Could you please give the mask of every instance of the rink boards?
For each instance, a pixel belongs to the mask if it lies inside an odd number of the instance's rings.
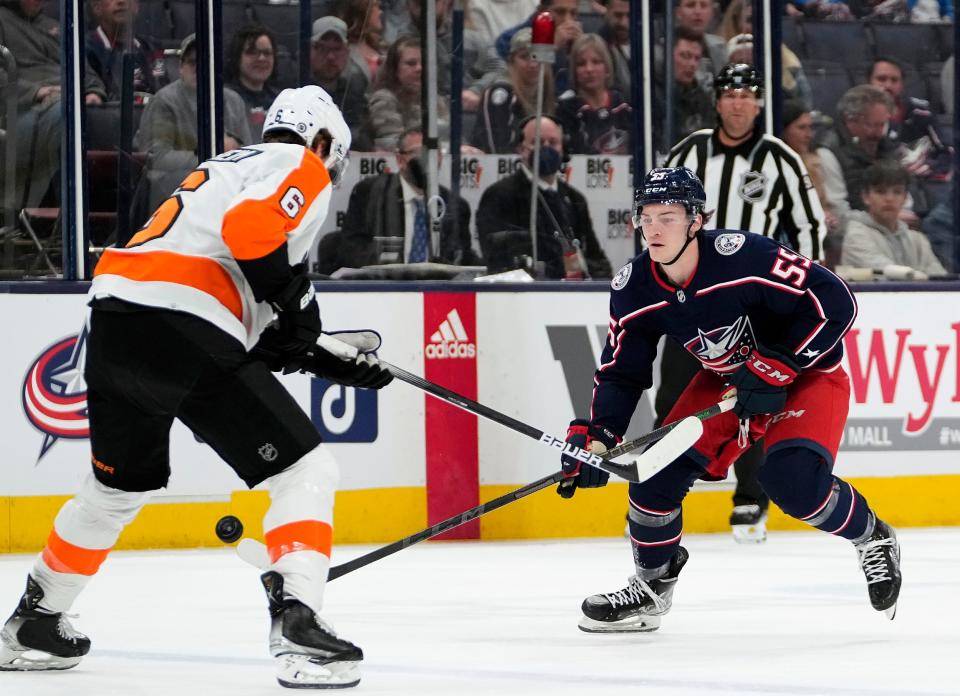
[[[506,290],[335,292],[344,286],[320,284],[320,300],[326,329],[374,327],[384,336],[383,359],[560,437],[569,419],[588,412],[594,369],[605,337],[608,295],[604,288],[554,292]],[[378,393],[345,389],[300,374],[281,378],[318,427],[340,463],[342,479],[337,501],[335,531],[338,542],[388,542],[542,477],[559,468],[555,452],[532,440],[435,400],[399,381]],[[960,524],[960,325],[957,295],[949,292],[909,293],[859,293],[860,315],[846,342],[845,364],[853,386],[850,417],[836,471],[854,482],[895,526]],[[0,293],[0,308],[5,326],[0,377],[0,414],[5,454],[0,470],[0,551],[25,551],[41,548],[56,510],[87,474],[90,460],[82,371],[84,296],[80,287],[75,294]],[[268,501],[264,491],[248,492],[214,452],[177,423],[171,435],[172,479],[121,538],[120,548],[214,546],[213,524],[224,513],[238,514],[255,537]],[[546,490],[459,529],[458,538],[513,538],[609,536],[623,531],[626,485],[618,482],[603,489],[580,492],[569,502]],[[723,531],[729,514],[730,482],[697,485],[685,505],[685,528],[690,532]],[[627,435],[645,433],[652,420],[652,390],[641,402]],[[774,513],[770,527],[800,529],[802,525]]]

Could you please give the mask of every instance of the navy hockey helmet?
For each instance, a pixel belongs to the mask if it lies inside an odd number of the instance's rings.
[[[639,189],[635,189],[633,209],[633,223],[636,228],[640,228],[640,215],[644,206],[656,203],[663,204],[683,204],[690,215],[694,216],[702,212],[706,202],[706,194],[703,184],[694,172],[685,167],[652,168],[646,175]]]
[[[749,64],[739,63],[732,63],[723,67],[714,79],[714,87],[718,99],[724,91],[736,89],[749,89],[758,99],[763,97],[763,81],[757,69]]]

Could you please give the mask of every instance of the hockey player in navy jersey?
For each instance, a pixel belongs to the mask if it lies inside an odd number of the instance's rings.
[[[583,602],[580,628],[588,632],[655,631],[671,606],[674,586],[689,554],[682,546],[682,501],[696,479],[723,479],[732,463],[756,438],[765,437],[766,459],[759,480],[773,501],[786,513],[824,531],[850,540],[856,549],[873,607],[893,618],[900,586],[899,548],[893,528],[879,519],[856,488],[831,473],[848,412],[849,380],[841,364],[842,338],[854,321],[858,306],[849,288],[829,270],[763,236],[732,230],[702,230],[709,216],[703,209],[706,198],[702,183],[691,170],[681,167],[650,170],[634,197],[634,221],[649,249],[619,270],[612,282],[608,336],[597,372],[590,419],[572,422],[566,441],[601,454],[621,440],[643,391],[652,387],[652,365],[661,336],[676,338],[705,368],[693,379],[666,419],[670,423],[712,405],[736,388],[735,410],[705,421],[703,437],[690,450],[654,477],[629,487],[629,526],[636,573],[623,590],[590,596]],[[608,474],[564,455],[562,462],[567,477],[557,491],[566,498],[579,487],[605,486]]]

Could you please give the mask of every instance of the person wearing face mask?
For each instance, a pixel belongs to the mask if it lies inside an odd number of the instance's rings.
[[[563,130],[558,121],[550,116],[543,116],[540,123],[539,189],[541,194],[537,217],[538,260],[544,263],[544,276],[549,279],[582,277],[611,278],[611,267],[595,235],[585,197],[566,183],[560,174],[563,163]],[[521,141],[518,151],[522,158],[515,172],[488,187],[481,198],[477,211],[477,228],[480,247],[491,271],[500,271],[524,266],[515,260],[532,255],[529,228],[532,164],[536,122],[533,116],[520,124]],[[572,268],[570,253],[571,248],[583,259],[578,271]]]
[[[444,212],[441,222],[440,249],[431,249],[429,220],[424,202],[425,171],[421,157],[423,137],[420,127],[407,129],[401,136],[395,153],[398,168],[396,173],[385,173],[362,180],[352,190],[341,230],[322,239],[318,255],[320,272],[328,274],[341,267],[353,268],[386,263],[419,263],[431,261],[461,265],[477,265],[480,261],[471,246],[469,227],[471,213],[469,204],[460,198],[455,212],[447,206],[450,194],[446,187],[440,186]],[[458,222],[458,233],[454,232],[454,215]]]
[[[714,80],[718,127],[694,132],[674,147],[667,158],[666,167],[686,167],[696,173],[705,184],[708,209],[716,212],[707,224],[711,229],[729,227],[770,237],[788,245],[808,258],[819,260],[821,256],[821,236],[827,231],[824,213],[807,170],[800,156],[779,139],[764,134],[757,124],[762,104],[762,80],[754,67],[746,64],[729,64],[723,68]],[[730,520],[734,538],[739,542],[762,542],[766,537],[765,520],[769,500],[756,478],[763,459],[763,452],[759,443],[736,461],[737,488],[733,497],[734,508]],[[661,370],[662,380],[656,401],[657,419],[662,420],[698,369],[697,363],[682,346],[667,340]]]

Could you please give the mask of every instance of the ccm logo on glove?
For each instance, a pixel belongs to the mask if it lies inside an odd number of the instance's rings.
[[[797,375],[797,371],[793,369],[785,363],[772,358],[768,356],[762,356],[755,351],[751,355],[746,364],[749,370],[768,383],[774,385],[787,385],[793,382]]]

